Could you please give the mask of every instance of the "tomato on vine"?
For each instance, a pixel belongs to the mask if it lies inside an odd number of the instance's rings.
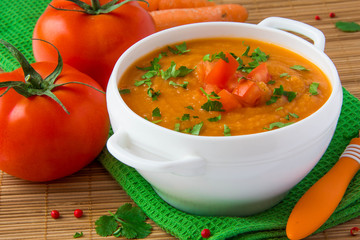
[[[58,63],[40,62],[29,64],[21,53],[12,45],[0,39],[1,44],[5,46],[19,62],[22,67],[11,72],[0,74],[0,169],[16,177],[32,181],[48,181],[67,176],[79,170],[96,158],[106,144],[110,125],[107,111],[105,94],[97,82],[85,74],[63,63],[60,55],[58,52]]]
[[[127,0],[123,1],[115,0],[53,0],[38,20],[35,26],[33,37],[45,40],[54,44],[61,54],[65,63],[70,65],[85,73],[100,83],[105,91],[107,83],[113,68],[117,60],[124,51],[136,42],[145,37],[155,32],[155,26],[152,18],[146,10],[141,7],[135,0]],[[56,52],[49,46],[41,42],[37,41],[33,43],[33,50],[36,61],[55,61],[57,56]],[[145,0],[137,0],[145,2]]]

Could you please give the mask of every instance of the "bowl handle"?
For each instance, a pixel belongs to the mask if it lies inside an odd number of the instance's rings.
[[[298,33],[309,38],[313,41],[315,47],[322,51],[324,51],[325,47],[325,37],[323,33],[318,29],[310,25],[298,21],[285,18],[277,17],[269,17],[260,22],[258,25],[278,29],[290,31],[297,33]]]
[[[129,146],[131,146],[131,141],[127,133],[120,130],[116,132],[108,139],[107,143],[107,147],[110,153],[116,158],[120,161],[127,165],[139,170],[160,172],[167,173],[173,173],[177,175],[186,176],[196,176],[204,174],[205,170],[205,160],[198,156],[193,155],[184,157],[180,159],[166,161],[162,160],[157,160],[147,159],[139,156],[134,152],[130,150]]]

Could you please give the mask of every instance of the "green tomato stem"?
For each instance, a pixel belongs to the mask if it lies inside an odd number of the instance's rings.
[[[100,9],[101,8],[101,4],[100,4],[99,0],[91,0],[91,2],[93,10],[95,10],[95,11]]]

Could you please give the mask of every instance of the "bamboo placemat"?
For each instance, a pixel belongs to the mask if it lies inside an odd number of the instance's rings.
[[[114,211],[122,204],[132,201],[101,165],[100,163],[95,161],[74,175],[55,181],[47,183],[32,183],[18,179],[0,171],[0,239],[73,239],[74,232],[83,232],[84,236],[80,239],[105,239],[95,234],[94,221],[100,216],[106,214],[108,210]],[[249,10],[249,18],[247,22],[256,24],[267,17],[274,16],[286,17],[307,23],[316,27],[324,32],[327,40],[325,52],[332,59],[338,70],[343,85],[347,90],[360,99],[360,75],[359,71],[360,53],[360,32],[352,33],[344,33],[334,27],[335,21],[354,21],[360,24],[360,0],[343,1],[339,0],[226,0],[219,0],[215,2],[228,3],[241,3]],[[349,235],[349,229],[354,226],[360,227],[360,217],[348,222],[307,238],[311,240],[334,239],[360,239]],[[153,231],[147,239],[164,240],[175,239],[163,231],[150,220],[148,220],[153,226]],[[59,219],[55,220],[50,217],[50,212],[53,208],[59,210],[61,215]],[[73,211],[77,208],[84,210],[84,216],[77,220],[73,215]],[[334,12],[337,16],[333,18],[328,17],[330,12]],[[321,20],[315,20],[316,15],[320,16]]]

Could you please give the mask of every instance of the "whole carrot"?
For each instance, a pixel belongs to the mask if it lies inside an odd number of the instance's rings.
[[[159,10],[171,9],[180,8],[196,8],[201,7],[212,6],[216,5],[215,2],[207,0],[159,0],[159,4],[158,6]]]
[[[215,2],[207,0],[147,0],[148,4],[144,2],[138,2],[145,10],[150,11],[161,10],[179,8],[195,8],[208,6],[212,6],[216,5]]]
[[[149,12],[153,19],[155,23],[156,30],[159,31],[169,28],[173,27],[187,24],[201,22],[220,21],[224,21],[243,22],[247,20],[248,14],[247,10],[242,6],[238,4],[225,4],[223,5],[219,5],[204,7],[196,8],[174,9],[161,10]]]

